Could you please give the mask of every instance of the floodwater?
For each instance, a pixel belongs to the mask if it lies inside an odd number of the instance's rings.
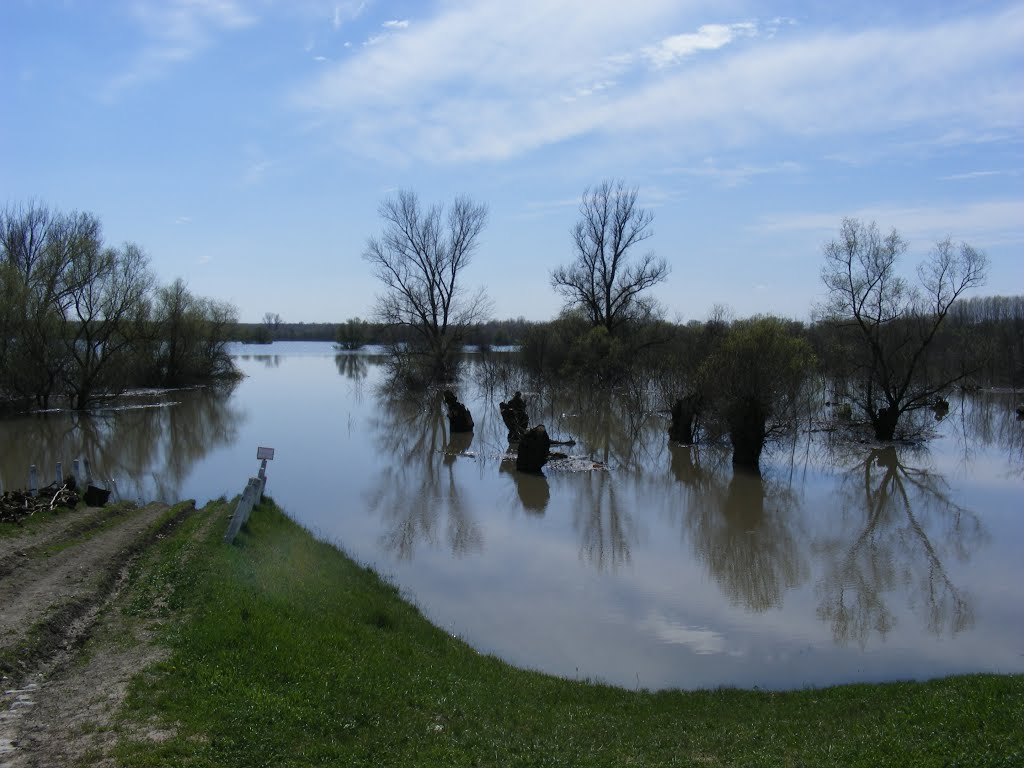
[[[245,379],[230,393],[196,390],[142,394],[91,414],[44,413],[0,421],[0,476],[5,488],[24,487],[30,462],[50,481],[54,462],[89,457],[94,475],[114,482],[121,498],[200,501],[240,493],[257,468],[256,447],[276,448],[268,470],[268,491],[299,522],[392,580],[438,627],[514,664],[568,677],[648,689],[732,686],[784,689],[852,682],[920,679],[967,672],[1024,672],[1024,492],[1024,424],[1013,419],[1013,395],[987,395],[956,401],[925,447],[848,444],[823,431],[775,447],[763,459],[760,479],[733,472],[727,451],[669,445],[662,416],[638,417],[620,402],[601,402],[581,392],[562,402],[527,394],[528,411],[556,437],[576,439],[567,459],[547,465],[543,477],[520,475],[505,455],[508,443],[497,405],[518,387],[477,359],[459,393],[477,421],[473,436],[449,435],[439,394],[414,402],[391,399],[380,393],[381,359],[370,354],[336,354],[331,344],[280,343],[234,348]]]

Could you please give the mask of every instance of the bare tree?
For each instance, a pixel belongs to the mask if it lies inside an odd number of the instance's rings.
[[[41,203],[33,200],[25,204],[9,205],[0,211],[0,253],[5,261],[19,272],[26,284],[30,281],[36,263],[42,259],[46,253],[50,230],[57,217],[53,215],[48,207]]]
[[[613,183],[606,181],[594,188],[585,190],[580,207],[581,218],[572,229],[574,260],[570,265],[557,268],[551,274],[551,285],[565,298],[567,307],[579,307],[585,312],[594,326],[604,326],[612,335],[625,324],[649,314],[653,304],[642,296],[643,292],[664,280],[670,271],[666,261],[649,252],[633,260],[632,248],[653,235],[650,225],[653,219],[652,213],[637,206],[638,188],[627,188],[621,180]]]
[[[363,257],[372,265],[376,277],[383,283],[385,291],[377,297],[376,313],[381,322],[410,329],[417,343],[409,347],[426,367],[420,371],[429,379],[442,380],[451,378],[455,371],[455,355],[461,347],[464,332],[468,325],[484,319],[490,304],[482,289],[468,294],[463,284],[464,271],[469,265],[487,218],[487,207],[463,197],[456,198],[446,213],[442,205],[434,205],[423,211],[415,192],[404,190],[380,203],[379,210],[384,226],[382,235],[369,238]]]
[[[828,300],[824,309],[826,317],[850,331],[852,338],[849,350],[854,401],[869,419],[878,440],[892,440],[902,414],[929,406],[952,385],[970,372],[938,373],[928,370],[927,352],[954,302],[963,292],[984,282],[988,263],[986,255],[963,242],[957,247],[948,239],[939,242],[917,269],[919,286],[912,285],[897,273],[897,262],[908,246],[895,229],[883,238],[874,222],[868,224],[849,218],[843,220],[839,239],[824,246],[826,263],[821,276],[828,290]]]

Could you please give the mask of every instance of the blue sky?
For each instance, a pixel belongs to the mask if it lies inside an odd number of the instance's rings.
[[[859,3],[650,0],[442,0],[438,2],[215,0],[0,0],[0,204],[39,199],[60,210],[90,210],[102,219],[109,242],[139,242],[161,281],[184,277],[194,293],[231,300],[247,322],[276,311],[289,321],[336,321],[370,314],[377,287],[361,255],[368,237],[379,232],[378,203],[396,188],[414,189],[428,204],[464,194],[490,205],[490,219],[466,282],[488,289],[496,317],[551,318],[561,305],[549,282],[550,269],[571,259],[570,229],[584,188],[618,177],[640,189],[640,202],[654,212],[654,236],[644,244],[671,263],[671,275],[655,292],[670,319],[703,319],[716,303],[741,316],[768,312],[806,319],[821,297],[822,244],[836,235],[843,215],[860,217],[900,231],[911,243],[906,270],[941,237],[966,241],[988,252],[992,267],[983,294],[1024,294],[1024,3],[984,2]]]

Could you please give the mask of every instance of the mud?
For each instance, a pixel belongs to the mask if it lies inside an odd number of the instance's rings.
[[[195,509],[185,504],[169,519],[166,504],[152,504],[140,509],[83,510],[78,518],[56,519],[52,524],[3,541],[0,562],[0,668],[0,768],[35,768],[43,766],[114,765],[110,755],[119,731],[112,725],[132,677],[163,657],[164,651],[152,641],[159,624],[156,609],[151,617],[131,617],[121,609],[132,568],[144,551]]]

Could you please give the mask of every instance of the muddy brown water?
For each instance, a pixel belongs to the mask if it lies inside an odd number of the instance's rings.
[[[662,416],[639,417],[582,393],[555,402],[527,393],[528,411],[554,435],[578,441],[540,477],[516,473],[497,406],[520,382],[491,377],[478,360],[460,393],[477,425],[472,436],[449,435],[438,397],[420,403],[382,397],[380,357],[369,353],[337,355],[331,344],[281,343],[234,349],[246,378],[230,393],[195,390],[141,394],[85,415],[56,412],[0,420],[0,476],[5,488],[23,486],[31,462],[49,482],[54,462],[89,457],[95,476],[114,483],[121,498],[171,501],[234,496],[257,469],[256,447],[275,447],[267,488],[295,519],[395,582],[439,627],[519,666],[634,688],[740,686],[782,689],[850,682],[919,679],[966,672],[1024,672],[1024,557],[1024,423],[1014,420],[1012,395],[983,395],[955,401],[926,447],[851,444],[826,433],[803,434],[766,454],[761,479],[735,474],[723,450],[670,445]]]

